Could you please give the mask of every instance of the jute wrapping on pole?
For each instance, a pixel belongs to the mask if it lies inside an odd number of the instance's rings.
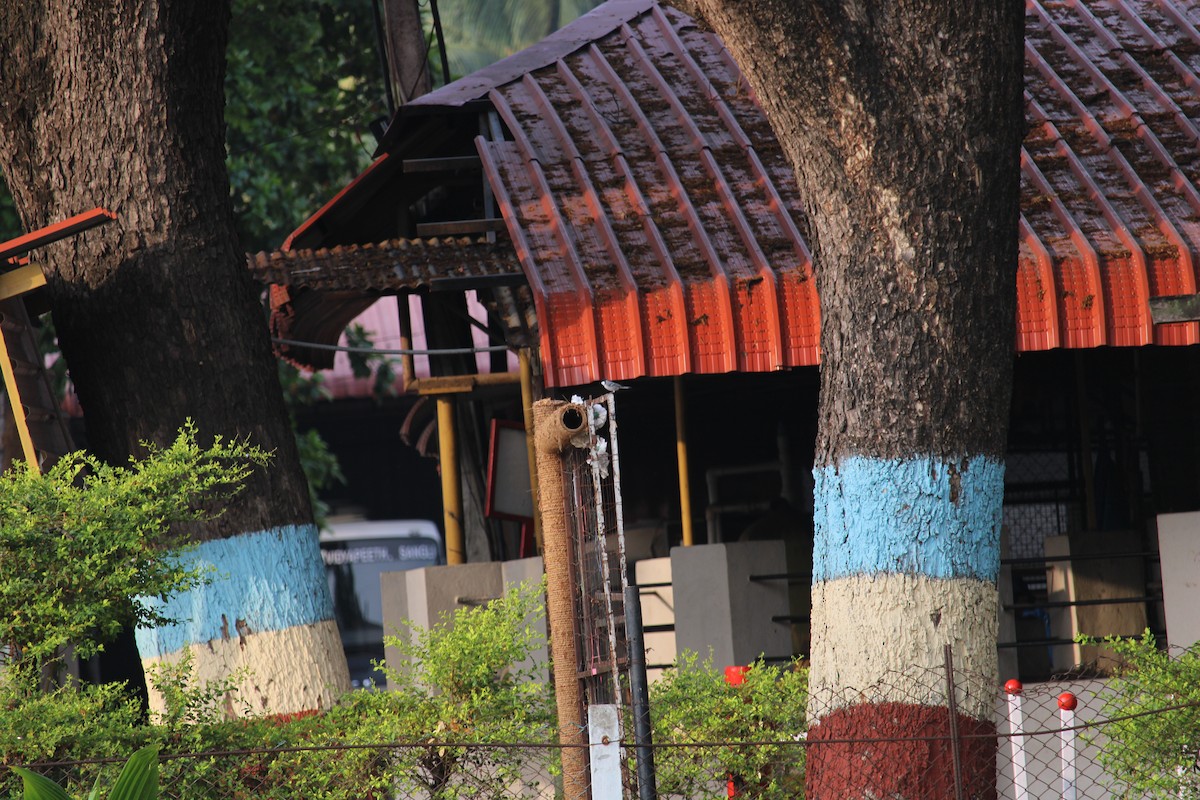
[[[564,483],[563,452],[573,440],[588,436],[584,406],[553,400],[542,400],[533,404],[539,510],[542,518],[544,546],[543,556],[547,581],[547,619],[550,631],[560,743],[566,746],[562,751],[563,790],[566,800],[581,800],[587,797],[588,777],[586,722],[580,682],[577,674],[578,656],[576,648],[572,571],[572,545],[568,523]]]

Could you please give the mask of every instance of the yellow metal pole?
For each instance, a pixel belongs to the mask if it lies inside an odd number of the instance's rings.
[[[687,547],[694,544],[687,449],[686,424],[682,377],[674,376],[674,393],[676,428],[677,458],[679,479],[680,503],[682,527],[682,544]]]
[[[25,460],[37,474],[41,474],[37,453],[28,424],[25,412],[17,386],[15,370],[6,343],[0,343],[0,371],[3,375],[4,384],[9,402],[8,407],[18,434]]]
[[[18,296],[46,285],[45,277],[41,267],[35,264],[26,265],[0,274],[0,300]]]
[[[522,347],[518,352],[520,373],[520,382],[522,398],[522,406],[529,471],[530,490],[532,495],[533,521],[536,549],[539,554],[543,552],[543,530],[538,498],[538,482],[534,438],[532,365],[530,350]]]
[[[462,509],[461,486],[457,452],[457,441],[454,410],[455,404],[453,395],[443,395],[436,398],[437,409],[440,469],[441,473],[446,553],[448,565],[465,564],[465,551],[462,526]]]

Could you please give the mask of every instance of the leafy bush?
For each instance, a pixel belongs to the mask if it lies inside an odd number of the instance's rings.
[[[1104,717],[1117,720],[1104,726],[1102,732],[1107,739],[1099,749],[1099,760],[1105,771],[1115,782],[1112,788],[1116,798],[1200,798],[1200,741],[1196,738],[1200,727],[1200,653],[1194,648],[1174,655],[1159,648],[1153,635],[1147,630],[1140,639],[1109,637],[1103,643],[1118,655],[1122,663],[1108,684],[1102,712]],[[1097,644],[1093,638],[1080,637],[1081,644]]]
[[[152,746],[147,746],[134,753],[122,769],[116,780],[104,795],[109,800],[155,800],[158,796],[158,750]],[[12,767],[13,771],[22,778],[25,800],[69,800],[70,795],[60,786],[41,774],[19,767]],[[99,779],[88,796],[92,800],[99,797],[102,784]]]
[[[545,643],[532,623],[544,614],[544,591],[541,583],[525,582],[484,607],[460,609],[428,630],[414,626],[384,640],[397,649],[410,666],[400,669],[385,668],[390,691],[380,694],[379,702],[387,706],[381,724],[393,740],[474,744],[548,742],[554,738],[552,702],[548,688],[530,672],[515,668]],[[535,769],[544,752],[430,745],[420,750],[395,751],[393,765],[407,786],[439,798],[506,796],[514,783],[522,782],[522,772]]]
[[[352,691],[323,714],[227,719],[227,705],[239,703],[236,677],[223,682],[200,682],[189,659],[151,671],[150,678],[166,701],[166,711],[149,721],[124,686],[74,687],[39,693],[8,679],[0,684],[0,761],[9,765],[85,759],[111,759],[149,745],[168,753],[201,755],[162,760],[160,783],[180,800],[227,797],[356,799],[367,797],[494,798],[536,795],[538,782],[558,769],[553,698],[545,683],[517,667],[545,643],[532,624],[544,612],[542,586],[535,583],[516,588],[484,607],[460,610],[429,630],[410,627],[387,640],[407,658],[406,667],[386,670],[390,691]],[[651,709],[656,745],[704,742],[792,742],[805,730],[806,673],[794,666],[752,665],[742,686],[728,687],[719,673],[689,653],[651,689]],[[738,776],[744,797],[801,797],[804,761],[800,744],[763,746],[661,747],[656,752],[660,796],[689,798],[724,793],[726,776]],[[73,795],[84,795],[98,772],[108,781],[116,766],[56,768],[48,773]],[[0,798],[17,793],[20,783],[13,772],[0,772]],[[503,747],[513,744],[549,744],[545,747]]]
[[[140,704],[124,686],[119,684],[69,686],[41,692],[20,683],[26,676],[8,674],[0,682],[0,764],[22,764],[40,761],[58,761],[83,758],[113,758],[126,754],[146,744],[147,729]],[[0,796],[7,796],[4,790],[12,786],[0,786]]]
[[[237,493],[251,470],[267,462],[268,454],[243,442],[217,439],[207,449],[197,444],[195,427],[189,422],[166,449],[147,445],[147,456],[124,467],[107,465],[83,453],[68,454],[43,476],[22,462],[0,475],[0,610],[0,645],[6,670],[38,676],[56,670],[68,644],[81,659],[95,654],[127,624],[152,625],[166,622],[138,597],[165,597],[196,585],[205,578],[164,553],[164,548],[182,544],[168,538],[172,525],[211,517],[222,501]],[[36,685],[22,679],[12,685],[23,688]]]
[[[172,760],[164,765],[164,781],[185,797],[351,798],[422,795],[437,798],[506,797],[530,775],[543,775],[545,751],[471,746],[549,741],[553,736],[551,699],[547,687],[514,667],[544,643],[531,624],[544,611],[540,584],[519,586],[485,607],[460,610],[429,630],[412,628],[388,640],[409,659],[410,666],[401,670],[385,668],[392,691],[356,691],[345,695],[337,706],[322,714],[224,721],[221,707],[235,699],[233,684],[198,684],[186,664],[154,673],[156,684],[168,703],[160,731],[175,752],[214,752],[211,757]],[[218,751],[260,749],[266,751],[229,758]],[[359,747],[394,742],[395,748]]]
[[[709,662],[699,663],[695,653],[683,653],[676,667],[669,670],[651,687],[650,700],[659,796],[691,798],[723,793],[726,777],[731,775],[742,788],[741,795],[765,798],[797,798],[803,795],[805,752],[803,745],[777,744],[751,746],[661,747],[693,743],[782,742],[799,741],[806,729],[807,671],[795,663],[782,667],[757,662],[747,671],[743,685],[731,687]]]

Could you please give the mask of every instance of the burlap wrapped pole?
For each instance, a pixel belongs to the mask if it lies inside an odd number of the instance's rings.
[[[539,507],[542,519],[544,545],[543,556],[547,581],[547,614],[553,663],[560,743],[564,745],[562,756],[564,798],[568,800],[581,800],[587,797],[588,775],[586,716],[577,669],[579,659],[576,648],[572,569],[573,557],[565,497],[563,451],[572,445],[572,439],[586,445],[587,428],[585,406],[548,399],[534,403],[533,408]]]

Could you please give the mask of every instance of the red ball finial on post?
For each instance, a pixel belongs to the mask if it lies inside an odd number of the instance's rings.
[[[1023,685],[1020,680],[1013,678],[1015,679],[1009,679],[1004,685],[1005,692],[1010,695],[1018,695],[1022,693],[1023,689]]]
[[[1073,693],[1068,691],[1060,694],[1057,699],[1058,706],[1061,710],[1072,711],[1076,709],[1077,705],[1077,697]]]

